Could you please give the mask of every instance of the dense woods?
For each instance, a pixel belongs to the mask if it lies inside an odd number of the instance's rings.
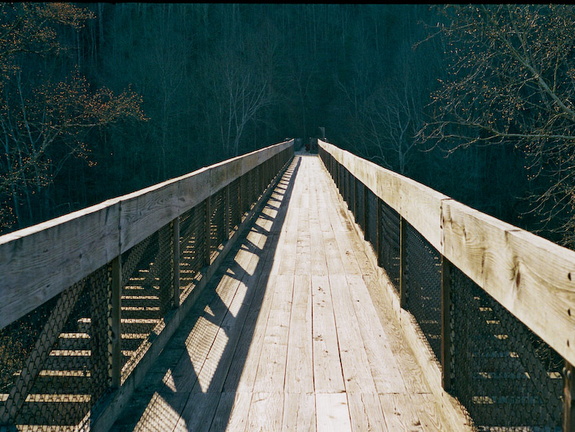
[[[482,211],[572,245],[573,184],[572,127],[573,66],[572,60],[574,12],[571,6],[480,5],[464,6],[399,5],[102,3],[84,4],[4,3],[0,10],[0,145],[0,233],[18,229],[194,170],[200,167],[292,137],[317,137],[321,127],[330,142],[424,183]]]

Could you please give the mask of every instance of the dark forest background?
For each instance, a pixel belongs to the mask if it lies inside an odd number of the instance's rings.
[[[317,137],[323,127],[328,141],[421,182],[475,208],[565,244],[572,245],[571,141],[570,95],[575,68],[571,67],[573,10],[571,6],[457,5],[191,4],[132,3],[59,4],[7,3],[1,5],[0,65],[1,79],[0,234],[22,228],[292,137]],[[560,40],[560,50],[548,49]]]

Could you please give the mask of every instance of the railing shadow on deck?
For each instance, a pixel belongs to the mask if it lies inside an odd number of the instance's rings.
[[[231,415],[238,386],[249,350],[255,327],[266,291],[268,280],[274,262],[273,255],[277,247],[280,232],[283,225],[301,160],[294,160],[265,204],[265,208],[277,212],[274,218],[261,212],[249,232],[267,236],[261,248],[248,239],[247,234],[240,239],[193,307],[187,318],[181,324],[178,332],[168,344],[140,388],[136,389],[136,395],[112,430],[119,431],[152,430],[172,430],[177,429],[216,431],[225,430]],[[218,366],[206,376],[199,359],[191,359],[192,351],[204,348],[195,346],[187,347],[187,339],[200,320],[207,320],[216,327],[211,329],[212,333],[224,331],[226,340],[225,347],[211,346],[210,356],[219,354]],[[231,312],[215,290],[225,275],[245,285],[244,297],[241,305],[234,318],[230,319]],[[253,254],[258,261],[252,274],[234,259],[240,250]],[[269,230],[258,224],[261,219],[271,220],[272,224]],[[171,373],[177,365],[178,369],[176,374]]]

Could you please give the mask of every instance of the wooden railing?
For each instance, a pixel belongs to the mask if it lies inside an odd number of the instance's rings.
[[[263,199],[272,189],[293,157],[293,140],[262,149],[44,223],[0,237],[0,427],[17,425],[24,430],[30,425],[42,428],[107,430],[157,355],[162,349],[242,230],[246,229]]]
[[[442,386],[462,401],[476,425],[486,427],[542,427],[546,430],[575,430],[572,411],[573,369],[575,362],[575,252],[466,206],[434,190],[325,142],[319,142],[319,154],[375,253],[379,266],[386,270],[396,294],[398,308],[411,312],[426,337],[438,365]]]

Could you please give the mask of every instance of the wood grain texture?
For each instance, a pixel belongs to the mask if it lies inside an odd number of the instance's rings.
[[[351,423],[347,397],[345,393],[317,393],[316,397],[317,423],[317,432],[347,432],[351,431]]]
[[[4,327],[52,298],[67,288],[112,260],[120,254],[118,229],[120,210],[120,206],[116,199],[93,207],[64,216],[42,224],[0,237],[0,328]]]

